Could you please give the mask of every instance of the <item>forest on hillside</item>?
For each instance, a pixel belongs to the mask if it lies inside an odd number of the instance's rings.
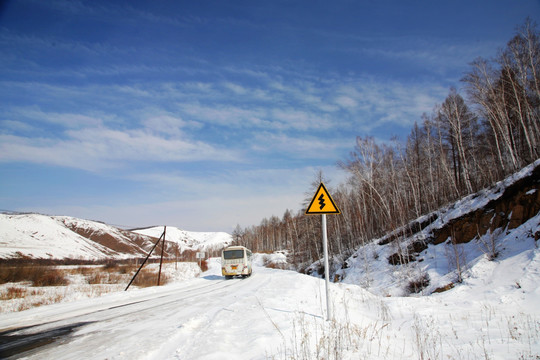
[[[330,254],[351,254],[354,249],[444,205],[491,185],[540,157],[540,35],[537,24],[528,18],[494,59],[476,58],[462,78],[464,95],[452,88],[442,104],[436,104],[431,114],[424,114],[414,126],[405,141],[395,138],[389,143],[379,143],[369,136],[358,136],[349,157],[337,162],[349,175],[348,182],[334,187],[328,185],[321,171],[306,194],[313,194],[320,182],[324,181],[342,214],[327,216],[329,249]],[[291,261],[300,271],[322,257],[320,216],[306,216],[303,209],[296,214],[287,209],[281,219],[276,216],[261,221],[260,225],[242,228],[238,225],[233,233],[234,242],[248,247],[255,252],[270,252],[287,249]]]

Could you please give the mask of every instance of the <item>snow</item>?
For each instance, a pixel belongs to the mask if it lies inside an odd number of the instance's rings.
[[[524,230],[507,236],[519,236],[514,247],[505,242],[502,257],[497,261],[478,260],[468,271],[468,275],[463,283],[446,292],[422,297],[390,297],[377,295],[356,285],[341,283],[330,284],[334,320],[325,321],[324,280],[290,271],[264,268],[256,264],[251,278],[226,280],[221,276],[219,259],[210,259],[210,269],[196,278],[184,278],[165,286],[117,292],[97,298],[40,307],[17,313],[0,314],[1,331],[19,328],[9,336],[37,335],[56,329],[71,329],[51,343],[18,355],[28,359],[70,359],[80,357],[88,359],[272,359],[313,359],[318,358],[355,359],[359,358],[380,359],[471,359],[475,358],[506,359],[512,358],[535,359],[540,352],[540,281],[540,251]],[[0,352],[9,350],[0,345]]]
[[[34,214],[16,215],[0,214],[0,258],[15,257],[17,254],[36,258],[53,259],[65,258],[78,259],[100,259],[120,255],[101,245],[75,233],[67,228],[62,220],[71,219],[66,217],[56,217]]]
[[[337,270],[344,282],[359,285],[378,295],[385,296],[409,296],[406,288],[408,283],[419,278],[425,274],[429,275],[430,284],[422,293],[429,294],[436,289],[457,281],[458,277],[457,261],[459,260],[461,268],[461,275],[466,277],[473,274],[471,269],[474,265],[477,272],[483,267],[493,266],[489,260],[498,252],[495,263],[503,262],[517,254],[525,253],[537,245],[533,235],[540,231],[540,215],[537,215],[518,228],[509,230],[498,229],[466,244],[458,244],[455,248],[450,244],[428,245],[428,249],[419,254],[416,261],[405,265],[389,266],[388,258],[399,250],[394,243],[384,246],[379,245],[384,238],[378,239],[358,249],[347,261],[348,268]],[[417,222],[423,222],[430,216],[436,215],[436,220],[421,231],[405,239],[400,239],[400,246],[405,249],[409,243],[430,238],[431,233],[453,220],[483,207],[491,201],[499,198],[507,187],[530,175],[536,167],[540,165],[540,159],[517,173],[499,182],[492,187],[466,197],[455,203],[432,214],[419,218]],[[401,230],[397,228],[393,235]],[[527,194],[533,194],[533,189]]]
[[[34,304],[46,305],[56,303],[66,303],[89,298],[99,297],[109,293],[123,291],[133,276],[134,272],[122,274],[113,274],[113,281],[109,283],[89,284],[88,277],[83,273],[101,273],[107,275],[106,271],[100,266],[91,265],[71,266],[55,266],[55,268],[64,273],[69,282],[68,286],[31,286],[31,282],[0,284],[0,293],[0,313],[14,312],[37,306]],[[167,279],[168,282],[177,282],[195,278],[200,275],[201,271],[197,263],[191,262],[167,262],[162,264],[162,279]],[[145,264],[144,269],[155,273],[157,278],[159,263]],[[9,298],[8,294],[11,289],[17,289],[27,295],[23,297]],[[137,288],[133,284],[130,288]],[[76,271],[82,269],[86,271]]]
[[[0,214],[0,258],[16,258],[25,257],[45,259],[75,259],[94,260],[115,258],[120,259],[145,256],[148,251],[143,249],[116,227],[99,222],[64,216],[50,216],[38,214]],[[188,232],[169,225],[166,234],[166,240],[180,244],[179,250],[209,251],[215,249],[219,250],[233,241],[231,235],[223,232]],[[95,236],[108,235],[117,242],[116,246],[124,244],[126,249],[132,249],[133,253],[123,253],[113,250],[70,230],[76,228],[89,234],[89,237]],[[163,226],[133,231],[134,233],[159,238],[163,232]],[[153,245],[148,241],[149,246]]]
[[[232,243],[232,238],[230,234],[222,232],[195,232],[183,230],[175,227],[166,227],[166,240],[172,242],[179,244],[180,251],[189,250],[199,251],[204,251],[215,248],[221,249],[225,245]],[[133,232],[158,238],[163,234],[164,228],[163,226],[134,230]]]
[[[263,266],[286,267],[286,254],[255,254],[253,275],[249,278],[226,280],[222,277],[219,258],[209,259],[209,270],[203,274],[185,268],[177,272],[173,281],[164,286],[113,292],[96,298],[80,298],[74,292],[69,302],[42,306],[19,312],[0,312],[0,359],[11,354],[26,359],[228,359],[536,359],[540,357],[540,301],[540,213],[516,229],[499,229],[453,249],[451,244],[430,245],[418,255],[418,261],[396,266],[388,265],[388,257],[397,250],[390,244],[382,246],[376,241],[358,249],[348,261],[348,268],[340,271],[344,282],[329,284],[333,319],[326,321],[325,280],[291,271],[267,268]],[[83,239],[66,239],[63,231],[53,226],[54,222],[71,220],[28,216],[17,221],[25,222],[16,227],[10,226],[4,215],[0,219],[0,239],[15,236],[31,243],[32,253],[46,254],[32,229],[36,226],[46,226],[49,237],[58,238],[67,253],[87,254]],[[468,197],[438,212],[437,220],[407,242],[424,237],[447,222],[482,206],[501,195],[505,187],[530,173],[531,166],[478,195]],[[186,249],[197,250],[228,243],[229,234],[193,233],[167,227],[167,240],[179,243]],[[405,290],[407,284],[427,274],[430,284],[420,294],[410,294]],[[42,338],[42,345],[17,352],[13,347]],[[158,238],[163,231],[162,226],[138,231]],[[454,286],[438,294],[433,291],[450,284]],[[461,272],[457,271],[456,253],[461,262]]]

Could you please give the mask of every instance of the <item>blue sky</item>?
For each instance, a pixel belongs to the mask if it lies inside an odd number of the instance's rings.
[[[168,225],[196,231],[231,231],[238,224],[249,227],[272,215],[282,216],[286,209],[299,210],[319,168],[336,186],[346,177],[335,165],[354,149],[355,137],[370,135],[383,142],[395,135],[405,140],[413,124],[445,99],[451,86],[459,88],[461,76],[475,57],[493,57],[513,35],[528,15],[538,22],[540,0],[428,1],[113,1],[9,0],[0,3],[0,209],[74,216],[128,226]]]

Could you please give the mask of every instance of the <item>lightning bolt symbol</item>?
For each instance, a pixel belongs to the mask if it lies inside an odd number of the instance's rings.
[[[322,210],[325,206],[326,205],[324,201],[324,194],[321,194],[318,198],[320,206],[320,210]]]

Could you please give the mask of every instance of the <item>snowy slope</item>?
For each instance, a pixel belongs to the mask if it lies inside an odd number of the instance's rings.
[[[222,232],[195,232],[187,231],[174,227],[166,226],[166,241],[173,242],[179,244],[179,249],[182,251],[186,250],[203,251],[216,248],[220,249],[228,245],[232,242],[232,237],[230,234]],[[158,239],[162,234],[165,227],[159,226],[150,228],[133,230],[133,232],[144,235],[151,236]]]
[[[0,258],[24,257],[48,259],[60,259],[64,258],[79,259],[98,259],[112,257],[122,257],[123,255],[97,243],[70,230],[63,221],[76,221],[73,219],[47,216],[35,214],[13,215],[0,214]]]
[[[158,227],[132,232],[124,230],[99,222],[64,216],[49,216],[37,214],[0,214],[0,258],[75,259],[93,260],[102,259],[119,259],[146,256],[149,250],[163,231],[163,227]],[[231,235],[224,233],[204,233],[188,232],[172,227],[167,227],[166,242],[179,242],[181,251],[188,249],[197,250],[215,247],[220,248],[232,241]]]
[[[421,230],[409,236],[396,236],[402,229],[361,247],[347,260],[343,269],[338,269],[336,273],[344,282],[359,285],[379,295],[388,296],[405,296],[416,292],[413,285],[422,282],[420,294],[428,294],[455,286],[461,278],[465,285],[479,277],[489,287],[495,276],[499,282],[505,280],[502,286],[522,288],[521,280],[527,278],[528,262],[536,256],[539,244],[540,230],[540,212],[533,216],[517,228],[511,228],[511,222],[515,215],[509,205],[501,206],[507,208],[508,213],[498,213],[491,206],[508,193],[510,188],[520,184],[526,178],[529,189],[521,189],[520,202],[528,201],[538,207],[540,180],[537,176],[540,160],[490,188],[469,196],[435,213],[420,219],[416,223],[425,223],[428,216],[436,219]],[[472,220],[480,218],[479,211],[483,211],[487,218],[504,217],[503,226],[488,230],[485,234],[478,236],[467,242],[453,244],[450,240],[445,238],[439,243],[434,242],[434,234],[441,233],[446,234],[450,232],[440,230],[454,225],[456,220],[473,213],[477,215]],[[391,259],[400,252],[413,259],[405,264],[391,264]],[[476,231],[478,224],[472,222],[466,225]],[[509,265],[518,261],[523,265],[514,267]],[[409,250],[420,244],[421,251]],[[509,198],[509,203],[516,203],[515,199]],[[535,291],[530,286],[527,291]]]
[[[449,286],[456,286],[451,291],[458,291],[473,284],[482,288],[483,296],[492,297],[485,294],[495,292],[497,287],[506,288],[507,295],[518,296],[522,292],[537,292],[540,296],[539,249],[539,242],[534,235],[540,232],[540,213],[518,228],[503,232],[496,232],[465,244],[456,246],[461,263],[462,284],[458,284],[458,269],[453,244],[430,245],[419,256],[417,261],[395,266],[389,264],[388,259],[395,250],[392,246],[383,246],[373,243],[358,250],[347,262],[349,267],[338,272],[343,275],[343,282],[359,285],[380,296],[406,296],[411,293],[407,288],[409,284],[427,275],[430,283],[419,294],[430,294],[434,291]],[[494,260],[490,260],[488,253],[492,240],[498,253]]]

